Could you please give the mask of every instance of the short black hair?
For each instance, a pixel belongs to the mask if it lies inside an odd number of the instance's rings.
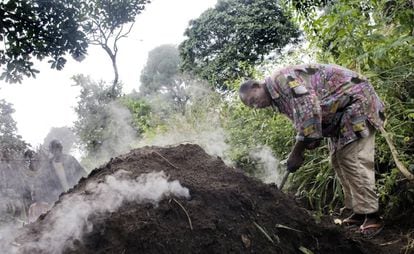
[[[49,149],[50,151],[55,150],[57,150],[62,151],[63,147],[60,141],[56,139],[52,140],[49,144]]]
[[[239,90],[239,94],[243,94],[244,95],[248,93],[251,89],[256,88],[260,86],[259,82],[255,80],[248,80],[244,82],[243,82],[240,87]]]

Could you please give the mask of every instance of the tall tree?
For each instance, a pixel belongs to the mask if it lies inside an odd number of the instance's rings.
[[[86,2],[86,20],[84,23],[83,27],[88,35],[89,44],[101,46],[111,59],[114,72],[114,78],[112,88],[112,92],[115,93],[116,87],[119,81],[119,75],[117,63],[118,46],[118,42],[129,34],[135,22],[135,19],[138,14],[142,12],[146,4],[150,2],[149,0],[90,0]]]
[[[82,6],[81,1],[71,0],[50,1],[38,0],[29,1],[23,0],[0,1],[0,44],[0,66],[4,67],[0,78],[9,82],[22,82],[23,76],[34,77],[39,71],[34,68],[33,58],[40,60],[48,58],[52,68],[62,69],[66,62],[65,54],[68,53],[77,59],[81,58],[85,55],[88,44],[84,33],[79,22]]]
[[[177,48],[173,45],[162,45],[155,48],[149,52],[147,62],[141,73],[140,79],[141,83],[140,89],[140,93],[145,96],[152,95],[164,95],[167,100],[171,100],[183,113],[186,102],[189,98],[185,90],[189,83],[180,72],[179,67],[180,63],[179,52]]]
[[[296,42],[300,34],[296,27],[289,21],[289,17],[283,13],[277,1],[271,0],[220,0],[214,8],[206,11],[197,19],[191,21],[185,33],[187,38],[180,46],[180,54],[183,60],[182,66],[183,70],[191,71],[208,80],[216,87],[226,88],[225,82],[230,79],[250,75],[249,67],[260,62],[268,54],[274,51],[278,51],[288,43]]]

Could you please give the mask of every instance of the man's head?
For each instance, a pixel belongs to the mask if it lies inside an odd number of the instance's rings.
[[[271,106],[272,100],[270,95],[267,91],[265,87],[265,83],[253,80],[248,80],[241,85],[239,89],[239,96],[242,102],[246,105],[250,107],[257,108],[263,108]]]
[[[52,140],[49,144],[49,152],[53,154],[54,155],[61,154],[62,152],[63,147],[60,141],[55,139],[56,140]]]

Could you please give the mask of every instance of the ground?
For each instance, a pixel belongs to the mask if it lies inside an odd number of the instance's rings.
[[[345,230],[332,222],[331,218],[324,218],[322,222],[316,223],[311,213],[297,204],[292,197],[282,192],[274,185],[268,185],[245,175],[240,170],[226,166],[220,158],[208,156],[198,145],[185,144],[170,148],[149,147],[133,150],[129,153],[113,159],[102,167],[93,171],[87,179],[83,179],[77,186],[61,197],[61,202],[66,202],[62,198],[66,195],[86,195],[86,186],[92,182],[102,182],[105,177],[121,170],[130,171],[133,178],[154,171],[164,171],[171,180],[177,180],[185,187],[189,189],[191,197],[187,199],[171,197],[162,200],[158,205],[148,204],[138,204],[133,201],[125,202],[115,211],[91,214],[87,219],[93,224],[80,240],[74,240],[63,248],[63,253],[404,253],[402,249],[407,243],[407,239],[398,233],[398,229],[389,225],[378,238],[371,240],[364,239],[359,235]],[[54,214],[55,206],[49,213],[40,217],[38,221],[29,225],[16,241],[16,246],[28,241],[37,241]],[[21,247],[18,253],[51,253],[44,249]]]

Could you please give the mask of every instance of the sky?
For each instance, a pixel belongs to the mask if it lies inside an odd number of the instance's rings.
[[[18,133],[25,141],[36,147],[41,144],[51,128],[67,126],[71,127],[76,119],[76,115],[74,111],[79,93],[79,87],[73,86],[72,76],[78,74],[89,75],[92,79],[109,81],[113,80],[113,71],[110,59],[102,49],[96,46],[89,46],[87,57],[81,62],[77,62],[69,57],[64,69],[60,71],[50,69],[47,61],[35,64],[40,73],[34,78],[25,78],[21,84],[10,84],[0,81],[0,98],[12,103],[16,111],[12,116],[17,123]],[[144,12],[137,17],[135,25],[128,37],[119,42],[118,65],[120,79],[123,84],[123,92],[128,93],[134,89],[138,91],[140,73],[146,62],[149,51],[162,44],[173,44],[178,45],[184,38],[183,34],[190,20],[198,18],[201,13],[214,6],[217,0],[152,0],[152,3],[148,4]]]

